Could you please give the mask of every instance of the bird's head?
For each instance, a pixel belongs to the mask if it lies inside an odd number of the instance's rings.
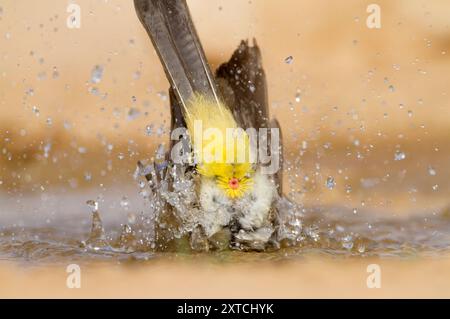
[[[249,163],[230,164],[226,163],[211,163],[209,164],[202,164],[198,166],[197,170],[204,178],[212,178],[215,182],[218,188],[220,188],[229,198],[234,199],[242,197],[245,193],[251,189],[253,185],[253,169]]]
[[[197,172],[204,178],[213,179],[218,187],[231,199],[236,199],[242,196],[252,188],[253,182],[252,177],[254,173],[253,165],[250,161],[250,145],[249,138],[246,132],[239,128],[233,116],[227,107],[220,103],[218,104],[200,95],[196,95],[191,101],[188,108],[186,114],[188,130],[192,141],[194,152],[200,160],[197,161]]]

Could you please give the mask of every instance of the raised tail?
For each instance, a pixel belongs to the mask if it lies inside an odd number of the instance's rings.
[[[194,95],[198,94],[207,97],[219,105],[219,99],[215,83],[197,34],[189,13],[189,11],[185,0],[134,0],[135,7],[139,18],[147,31],[162,63],[167,77],[174,92],[185,112],[189,113],[188,109],[189,101]]]

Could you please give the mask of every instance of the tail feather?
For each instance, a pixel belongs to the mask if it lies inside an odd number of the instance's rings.
[[[165,72],[177,98],[183,107],[185,113],[189,113],[188,107],[189,101],[196,93],[205,96],[219,104],[219,100],[215,83],[190,15],[187,5],[185,0],[134,0],[135,7],[139,18],[147,31],[151,39],[163,65]]]

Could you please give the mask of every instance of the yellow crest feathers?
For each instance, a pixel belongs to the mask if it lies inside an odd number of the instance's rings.
[[[219,187],[231,198],[240,197],[251,187],[252,183],[250,176],[252,172],[252,166],[250,162],[250,148],[249,138],[246,132],[239,128],[229,108],[220,102],[218,103],[201,95],[194,95],[187,104],[185,110],[185,115],[187,126],[197,163],[197,170],[203,177],[215,179]]]

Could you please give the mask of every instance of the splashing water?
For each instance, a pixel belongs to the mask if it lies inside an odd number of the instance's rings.
[[[344,213],[344,209],[335,208],[326,212],[308,208],[301,213],[284,210],[287,219],[285,224],[278,230],[281,234],[280,249],[257,254],[261,259],[286,259],[299,258],[310,253],[318,253],[323,255],[348,257],[353,256],[395,258],[411,258],[419,256],[438,257],[450,252],[450,217],[448,212],[427,219],[424,227],[424,217],[420,216],[410,219],[372,219],[368,213],[348,214]],[[91,261],[112,260],[139,260],[143,261],[164,256],[175,256],[169,252],[160,252],[157,246],[159,241],[169,238],[158,238],[155,229],[155,219],[144,214],[139,214],[134,223],[111,228],[105,231],[98,210],[92,213],[92,223],[90,233],[73,229],[69,231],[63,227],[46,227],[30,228],[14,227],[0,230],[0,258],[5,260],[20,260],[30,262],[61,262],[77,260]],[[189,256],[191,249],[182,235],[189,227],[177,229],[167,224],[160,226],[166,231],[160,235],[179,239],[173,243],[177,256]],[[220,257],[226,255],[233,257],[228,249],[219,249],[209,254]],[[292,208],[290,203],[285,201],[279,204]],[[153,207],[158,210],[158,203],[152,203]],[[246,258],[242,255],[235,255],[237,259]]]
[[[168,165],[163,156],[156,156],[155,162],[150,164],[139,163],[134,175],[138,182],[139,194],[146,204],[140,213],[131,212],[130,198],[120,197],[120,211],[128,211],[125,223],[115,221],[106,225],[101,217],[108,217],[109,208],[103,208],[99,200],[89,200],[90,215],[85,214],[85,220],[90,221],[90,225],[78,219],[41,226],[29,227],[16,224],[0,227],[0,259],[34,262],[99,261],[105,260],[130,261],[145,261],[157,258],[193,258],[192,251],[205,245],[203,238],[195,236],[198,208],[194,204],[197,196],[192,183],[192,171],[185,167]],[[383,217],[367,208],[358,208],[301,206],[284,197],[277,200],[276,207],[279,213],[279,224],[276,229],[278,242],[265,252],[240,254],[230,250],[224,233],[215,238],[214,248],[208,255],[218,258],[235,261],[253,259],[296,259],[311,253],[339,257],[413,258],[418,256],[439,257],[450,252],[450,214],[447,208],[431,216],[418,214],[414,217],[402,218]],[[187,238],[192,231],[192,239]],[[125,201],[127,209],[122,208]]]
[[[450,216],[448,209],[407,218],[387,218],[367,208],[363,200],[360,208],[302,206],[285,197],[277,198],[275,205],[278,215],[275,231],[277,240],[267,249],[257,243],[249,244],[261,253],[243,255],[231,250],[246,250],[244,246],[229,246],[229,234],[221,232],[208,243],[198,232],[199,217],[198,196],[195,190],[194,172],[190,167],[168,164],[164,147],[159,146],[152,163],[139,162],[134,177],[138,184],[139,195],[145,206],[136,212],[130,197],[122,195],[114,197],[118,200],[117,210],[126,215],[126,220],[106,223],[101,218],[108,218],[112,211],[103,204],[108,201],[100,199],[86,201],[91,214],[85,214],[83,219],[72,219],[31,227],[23,225],[14,218],[14,223],[0,228],[0,259],[23,260],[30,262],[60,262],[78,260],[92,261],[105,260],[137,260],[144,261],[165,256],[195,256],[192,251],[203,250],[211,244],[210,255],[214,256],[240,259],[249,258],[286,259],[299,258],[309,253],[318,253],[333,256],[367,256],[390,257],[440,256],[450,252]],[[339,188],[334,177],[328,176],[324,184],[331,195]],[[362,187],[371,188],[378,184],[367,178],[361,180]],[[71,209],[71,204],[63,197],[59,206]],[[437,176],[434,167],[428,166],[428,175]],[[52,207],[45,203],[43,209],[48,210]],[[343,184],[346,190],[351,188]]]

